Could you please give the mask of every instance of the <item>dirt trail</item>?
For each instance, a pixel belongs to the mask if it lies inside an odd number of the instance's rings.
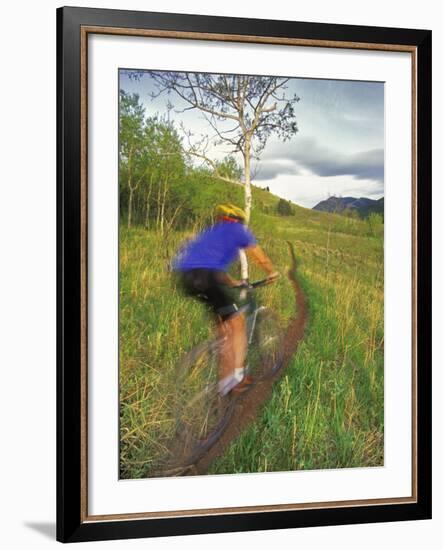
[[[205,474],[213,460],[222,454],[230,443],[251,423],[255,420],[263,404],[270,398],[273,385],[283,374],[289,361],[294,354],[303,337],[308,315],[308,310],[305,296],[297,279],[297,268],[295,255],[292,243],[288,242],[289,250],[292,264],[288,276],[292,284],[296,300],[296,308],[295,315],[290,321],[285,333],[284,344],[284,365],[273,378],[260,382],[249,391],[239,397],[235,407],[233,415],[227,428],[217,443],[200,459],[188,470],[186,475],[196,475]]]

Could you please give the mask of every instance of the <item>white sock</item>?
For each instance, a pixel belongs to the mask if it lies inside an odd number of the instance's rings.
[[[230,374],[219,381],[218,386],[218,390],[221,396],[223,396],[227,394],[238,382],[234,374]]]
[[[236,368],[233,373],[225,377],[219,381],[218,386],[218,390],[221,396],[225,395],[234,387],[243,380],[245,374],[245,370],[242,366],[242,368]]]
[[[234,375],[237,381],[238,379],[239,383],[244,378],[245,374],[245,370],[244,367],[240,367],[242,368],[236,368],[234,372]]]

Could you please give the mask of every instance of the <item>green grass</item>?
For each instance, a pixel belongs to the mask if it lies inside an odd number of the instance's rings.
[[[271,214],[278,199],[266,191],[255,190],[255,208],[251,227],[281,273],[286,273],[290,265],[287,240],[294,244],[299,267],[299,276],[309,305],[309,320],[305,338],[280,381],[274,385],[271,399],[263,407],[255,423],[247,428],[210,467],[211,474],[375,466],[383,465],[383,237],[370,231],[366,222],[296,207],[296,216],[280,217]],[[186,233],[172,231],[166,237],[139,227],[128,230],[121,223],[120,240],[120,372],[121,474],[123,478],[148,477],[173,429],[172,414],[174,387],[174,368],[183,353],[210,336],[213,330],[211,319],[201,305],[180,295],[168,270],[168,264]],[[278,312],[286,323],[294,312],[295,302],[290,282],[284,276],[279,283],[262,290],[261,300]],[[251,278],[263,276],[253,268]]]

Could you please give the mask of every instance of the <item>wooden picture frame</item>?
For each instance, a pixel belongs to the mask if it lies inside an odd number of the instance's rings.
[[[67,542],[255,530],[421,519],[431,518],[431,32],[426,30],[341,25],[97,9],[68,7],[57,9],[57,208],[58,212],[57,239],[57,302],[57,540]],[[88,365],[88,214],[88,132],[88,38],[91,34],[151,37],[223,42],[345,49],[364,51],[404,52],[410,54],[412,71],[411,125],[412,163],[412,266],[412,364],[411,368],[412,396],[411,496],[403,497],[303,503],[233,508],[196,509],[170,512],[128,513],[124,510],[114,515],[91,515],[88,511]]]

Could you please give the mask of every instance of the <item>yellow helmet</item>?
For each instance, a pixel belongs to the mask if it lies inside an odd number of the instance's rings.
[[[244,222],[246,219],[246,214],[244,210],[230,203],[224,204],[218,204],[215,210],[217,216],[224,216]]]

